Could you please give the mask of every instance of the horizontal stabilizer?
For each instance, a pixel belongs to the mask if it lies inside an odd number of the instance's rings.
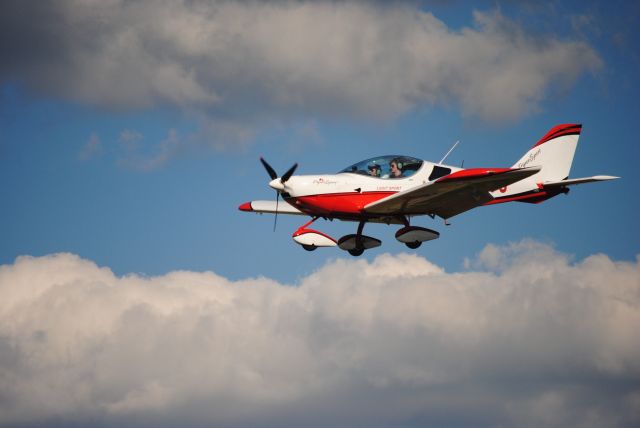
[[[251,201],[240,205],[239,209],[242,211],[249,212],[278,214],[307,215],[284,201],[277,204],[276,201]]]
[[[600,175],[589,177],[563,180],[552,182],[546,182],[541,184],[545,188],[563,187],[564,186],[594,182],[611,180],[621,178],[616,176]]]

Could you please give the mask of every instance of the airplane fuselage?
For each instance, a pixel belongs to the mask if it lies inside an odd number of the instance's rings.
[[[462,170],[460,168],[423,161],[421,166],[411,175],[407,177],[377,177],[360,173],[344,172],[327,175],[300,175],[291,177],[284,186],[283,198],[294,207],[310,215],[318,215],[324,217],[352,219],[359,216],[370,217],[362,211],[366,205],[396,193],[408,190],[435,180],[443,175]],[[441,175],[433,174],[434,167],[441,168]]]

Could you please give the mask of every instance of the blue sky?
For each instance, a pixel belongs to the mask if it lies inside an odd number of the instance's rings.
[[[262,280],[269,291],[273,283],[300,286],[314,299],[314,277],[336,282],[343,275],[357,275],[358,266],[386,279],[385,266],[461,275],[498,270],[496,281],[510,282],[495,253],[511,261],[511,269],[528,264],[512,254],[530,254],[542,266],[554,259],[568,261],[557,270],[579,276],[573,261],[590,270],[589,256],[600,254],[624,272],[610,275],[631,278],[631,290],[638,290],[632,267],[640,251],[637,187],[640,180],[636,122],[640,116],[639,7],[631,2],[390,2],[67,2],[3,2],[0,6],[0,259],[7,275],[41,267],[15,261],[21,255],[76,268],[72,281],[101,281],[122,286],[128,278],[159,277],[160,288],[173,280],[170,272],[183,271],[187,282]],[[400,153],[437,162],[457,139],[462,142],[446,161],[468,167],[509,167],[555,124],[582,122],[583,128],[570,176],[617,175],[621,180],[576,186],[569,192],[538,205],[512,203],[478,208],[451,219],[451,227],[425,216],[413,223],[440,231],[441,237],[406,255],[406,247],[394,240],[395,226],[366,225],[366,233],[384,241],[381,247],[364,253],[361,264],[337,248],[306,252],[291,240],[291,235],[306,219],[281,215],[274,233],[272,216],[241,213],[237,207],[245,201],[275,197],[258,157],[264,156],[280,174],[297,161],[299,174],[335,172],[359,160],[383,154]],[[161,401],[173,393],[162,380],[133,385],[110,409],[118,413],[146,394]],[[317,221],[316,228],[337,238],[355,231],[355,223]],[[403,420],[388,416],[380,425],[415,425],[440,419],[417,411]],[[483,416],[468,409],[472,419],[486,426],[536,419]],[[74,422],[89,416],[70,404],[41,417],[64,414]],[[637,369],[625,356],[618,376],[637,379]],[[357,376],[341,394],[354,393],[363,379]],[[116,277],[103,278],[90,264],[110,269]],[[557,396],[541,394],[539,405],[554,404]],[[8,422],[33,421],[13,412]],[[634,423],[631,415],[614,421],[619,426]],[[398,291],[408,303],[416,289]],[[373,370],[394,359],[369,362]],[[375,352],[375,343],[370,342],[358,351]],[[627,408],[602,407],[628,416]],[[541,291],[553,302],[552,286]],[[315,391],[298,403],[303,410]],[[466,420],[441,418],[453,426]],[[325,420],[325,426],[339,426],[338,420]],[[205,414],[194,421],[217,421]],[[631,388],[630,409],[638,401]],[[161,298],[149,295],[151,308]],[[121,421],[104,416],[107,425]]]
[[[325,110],[341,100],[321,100],[316,106],[313,92],[304,100],[308,113],[282,107],[273,114],[261,110],[259,95],[246,94],[240,105],[204,107],[153,100],[143,108],[127,98],[114,105],[103,99],[104,93],[72,95],[46,86],[46,67],[64,66],[42,60],[43,76],[23,80],[18,69],[5,71],[0,104],[2,121],[0,131],[4,209],[2,214],[0,260],[6,264],[21,254],[40,255],[57,252],[74,252],[122,273],[137,272],[153,275],[179,269],[211,270],[232,278],[263,275],[291,283],[331,259],[348,255],[332,250],[306,254],[289,237],[303,219],[280,217],[277,233],[272,233],[271,216],[253,216],[237,212],[237,205],[250,199],[269,199],[273,196],[257,157],[264,156],[281,172],[297,161],[300,173],[334,172],[352,162],[379,154],[401,153],[438,161],[456,139],[463,142],[448,160],[470,166],[509,166],[554,124],[578,122],[585,125],[572,170],[572,177],[603,173],[622,176],[624,180],[574,188],[569,198],[559,197],[539,206],[517,204],[478,209],[455,218],[452,226],[445,229],[439,221],[423,220],[419,223],[442,231],[441,239],[417,251],[453,271],[488,242],[504,243],[528,237],[544,240],[578,256],[601,251],[619,259],[632,260],[638,252],[638,231],[633,221],[636,201],[632,196],[639,177],[633,166],[638,154],[634,118],[638,116],[637,61],[634,7],[621,3],[621,11],[597,3],[555,4],[545,7],[457,3],[449,6],[436,4],[434,16],[453,33],[479,27],[473,11],[499,15],[538,43],[553,39],[557,43],[583,42],[600,61],[595,65],[582,65],[567,82],[561,75],[547,78],[537,94],[513,104],[523,110],[512,117],[508,109],[484,118],[476,105],[466,112],[455,95],[442,102],[427,99],[399,109],[357,106],[335,115]],[[372,226],[367,231],[383,240],[384,246],[365,255],[370,258],[387,251],[403,251],[388,227]],[[320,229],[335,236],[350,232],[356,225],[324,223]],[[235,116],[230,127],[247,127],[227,134],[221,129],[227,115]],[[138,148],[128,150],[122,137],[129,132]],[[491,105],[499,95],[489,92],[481,103]],[[167,149],[173,132],[179,150]],[[87,151],[92,137],[99,143],[95,152]],[[372,97],[372,102],[384,102],[383,97]]]

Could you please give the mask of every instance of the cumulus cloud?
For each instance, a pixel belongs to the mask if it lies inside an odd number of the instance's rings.
[[[450,273],[417,255],[381,255],[373,261],[336,259],[291,287],[266,278],[231,281],[210,272],[173,272],[160,277],[116,276],[109,269],[70,254],[20,258],[0,269],[0,424],[79,423],[96,420],[105,425],[142,424],[233,426],[549,426],[637,426],[640,418],[640,262],[616,262],[601,254],[577,262],[548,246],[530,241],[503,247],[494,246],[473,262],[476,270]]]
[[[263,123],[280,123],[291,118],[358,118],[389,119],[423,105],[458,105],[467,116],[493,121],[511,120],[535,111],[554,83],[571,84],[584,71],[597,69],[602,62],[588,43],[531,33],[499,13],[474,12],[474,25],[456,31],[414,2],[306,1],[235,2],[227,1],[75,1],[7,1],[0,4],[0,78],[24,82],[35,91],[106,108],[127,109],[167,106],[192,114],[214,131],[221,127],[220,136],[235,144]],[[227,136],[229,128],[237,130]]]

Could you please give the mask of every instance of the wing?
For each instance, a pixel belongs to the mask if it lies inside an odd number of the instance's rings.
[[[242,211],[249,212],[276,214],[276,201],[251,201],[240,205],[239,209]],[[277,207],[277,214],[303,215],[305,216],[309,215],[299,210],[285,202],[281,201]],[[381,217],[369,219],[368,221],[373,223],[396,224],[405,224],[395,216],[379,216]],[[361,219],[357,218],[339,218],[340,220],[357,222]]]
[[[397,193],[365,206],[363,211],[373,214],[400,214],[404,215],[421,214],[437,215],[446,219],[493,200],[490,192],[519,181],[540,171],[541,167],[529,167],[516,169],[505,168],[497,169],[472,169],[462,170],[409,190]]]
[[[554,182],[548,182],[542,183],[543,188],[558,188],[570,185],[601,181],[611,180],[620,178],[621,177],[602,175],[588,177],[582,178],[570,179],[562,180]]]
[[[251,201],[240,205],[239,209],[242,211],[249,212],[263,213],[301,215],[307,215],[289,204],[283,201],[277,204],[276,201]],[[276,204],[278,209],[276,211]]]

